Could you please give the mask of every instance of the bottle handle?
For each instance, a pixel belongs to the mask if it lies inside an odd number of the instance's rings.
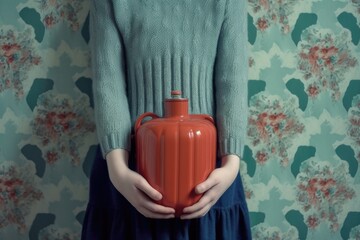
[[[191,116],[191,118],[202,119],[208,120],[209,121],[213,124],[215,124],[215,122],[213,118],[214,117],[209,116],[211,115],[203,114],[192,114],[188,116]]]
[[[149,117],[151,117],[153,119],[159,118],[159,116],[151,112],[148,112],[144,113],[138,117],[136,121],[134,127],[135,133],[135,135],[137,131],[140,127],[144,118]]]

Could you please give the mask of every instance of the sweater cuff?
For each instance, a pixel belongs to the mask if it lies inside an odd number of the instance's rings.
[[[243,146],[244,148],[242,141],[239,139],[233,138],[229,137],[231,138],[226,138],[219,141],[219,156],[221,157],[232,154],[236,155],[241,159],[242,159],[243,153]]]
[[[130,152],[131,148],[131,143],[130,136],[128,135],[124,136],[123,134],[117,133],[114,133],[107,135],[100,139],[100,144],[102,152],[103,158],[105,159],[107,154],[111,151],[115,149],[122,149],[126,150]]]

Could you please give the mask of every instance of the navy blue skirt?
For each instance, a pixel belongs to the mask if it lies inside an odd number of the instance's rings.
[[[250,225],[248,213],[242,182],[239,174],[234,182],[204,217],[190,220],[182,220],[178,218],[170,219],[154,219],[146,218],[135,209],[115,188],[110,181],[108,174],[106,161],[101,156],[100,148],[98,148],[97,155],[92,168],[90,180],[90,196],[83,224],[82,235],[82,240],[116,240],[120,239],[131,240],[188,240],[192,239],[197,240],[232,240],[251,239]],[[134,170],[134,165],[130,167]]]

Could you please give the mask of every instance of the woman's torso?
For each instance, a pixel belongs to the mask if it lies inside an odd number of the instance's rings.
[[[163,99],[169,97],[171,90],[181,90],[184,97],[190,98],[189,111],[193,113],[201,113],[214,114],[213,68],[215,61],[218,40],[224,16],[226,0],[113,0],[115,17],[122,39],[125,51],[127,86],[127,90],[132,122],[141,114],[148,111],[163,115]]]

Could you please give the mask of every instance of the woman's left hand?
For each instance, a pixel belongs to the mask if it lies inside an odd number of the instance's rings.
[[[215,169],[209,176],[206,180],[195,187],[196,194],[204,194],[199,201],[193,205],[183,209],[183,215],[181,215],[181,219],[189,219],[203,217],[217,201],[227,189],[228,189],[235,179],[239,171],[239,167],[240,161],[239,157],[235,155],[227,155],[222,158],[222,167]]]

